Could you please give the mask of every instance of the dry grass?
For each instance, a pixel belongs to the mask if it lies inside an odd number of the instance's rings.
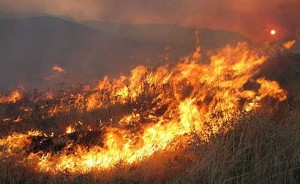
[[[286,89],[289,89],[289,100],[281,105],[276,112],[271,116],[266,116],[266,114],[259,114],[249,115],[236,123],[232,129],[224,135],[217,135],[211,138],[210,143],[201,143],[196,140],[186,148],[175,152],[166,152],[158,153],[136,165],[126,166],[121,163],[111,170],[103,172],[95,171],[82,175],[69,175],[65,173],[54,175],[47,173],[35,173],[28,162],[21,165],[15,165],[17,158],[10,158],[7,160],[0,160],[0,183],[54,183],[58,184],[63,183],[171,183],[261,183],[300,183],[300,104],[299,65],[288,66],[283,70],[279,63],[276,67],[280,68],[280,74],[272,76],[280,81]]]
[[[216,135],[209,143],[193,144],[183,151],[158,153],[137,165],[130,166],[118,165],[113,170],[102,172],[92,172],[88,174],[73,176],[64,174],[56,175],[36,173],[29,168],[16,165],[13,159],[0,163],[1,172],[0,179],[0,183],[281,183],[300,183],[300,117],[299,113],[300,107],[290,109],[286,118],[279,120],[257,115],[245,118],[238,123],[232,130],[225,135]],[[30,163],[23,164],[30,166]]]

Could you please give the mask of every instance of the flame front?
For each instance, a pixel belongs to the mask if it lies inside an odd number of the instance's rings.
[[[0,96],[0,104],[3,103],[15,103],[22,98],[22,93],[18,90],[16,90],[12,92],[7,96],[1,96],[1,93]]]
[[[236,47],[228,46],[209,56],[210,62],[201,62],[200,47],[189,57],[184,58],[182,62],[172,67],[168,66],[161,66],[155,69],[139,66],[132,70],[129,77],[123,76],[111,81],[106,77],[94,87],[85,87],[83,91],[65,96],[58,100],[56,105],[50,106],[46,116],[56,116],[74,110],[83,113],[112,108],[117,105],[130,107],[122,117],[111,120],[101,128],[103,134],[96,145],[86,146],[75,141],[67,142],[65,148],[54,154],[42,154],[34,153],[26,154],[22,149],[30,144],[29,136],[15,133],[1,139],[0,146],[9,148],[16,144],[21,144],[19,151],[11,151],[11,149],[1,149],[1,156],[21,155],[22,159],[29,160],[36,164],[37,171],[48,172],[60,172],[67,171],[73,173],[85,173],[94,170],[103,170],[115,167],[120,162],[127,165],[134,164],[158,152],[162,152],[166,150],[174,150],[183,145],[188,145],[194,135],[202,142],[209,142],[211,135],[218,133],[224,133],[229,130],[234,122],[245,114],[260,108],[269,101],[283,101],[287,98],[287,94],[276,81],[271,81],[261,77],[256,77],[262,64],[267,61],[268,56],[264,54],[264,49],[252,48],[245,43],[240,43]],[[70,125],[63,134],[73,134],[77,129]],[[12,137],[17,140],[23,140],[11,142]],[[17,145],[12,147],[17,149]],[[69,151],[72,146],[73,151]]]

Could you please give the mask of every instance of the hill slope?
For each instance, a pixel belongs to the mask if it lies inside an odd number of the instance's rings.
[[[22,84],[29,88],[45,86],[52,86],[59,81],[63,81],[69,83],[77,82],[82,83],[93,81],[106,75],[117,75],[120,73],[125,73],[138,64],[153,65],[162,64],[161,55],[167,55],[165,52],[169,53],[167,61],[177,61],[179,57],[183,56],[191,52],[194,47],[194,34],[195,30],[171,25],[139,25],[133,26],[129,25],[96,23],[87,22],[83,23],[73,22],[62,18],[48,16],[8,19],[0,19],[0,66],[0,89],[5,89],[14,87],[19,84]],[[205,49],[216,48],[233,41],[248,40],[238,34],[222,31],[215,31],[204,29],[199,31],[201,46]],[[51,67],[56,64],[62,66],[67,72],[62,75],[51,77],[53,74]],[[51,78],[51,80],[45,80],[45,78]]]

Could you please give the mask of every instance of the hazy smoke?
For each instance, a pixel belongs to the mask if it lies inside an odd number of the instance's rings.
[[[225,29],[239,32],[258,40],[265,36],[266,31],[272,28],[278,29],[282,36],[294,36],[299,32],[300,20],[298,14],[300,10],[300,0],[274,0],[270,1],[262,0],[204,0],[128,0],[124,1],[116,0],[58,0],[45,1],[35,0],[0,0],[1,11],[18,13],[19,12],[25,13],[44,12],[55,14],[68,15],[76,19],[85,20],[89,19],[105,21],[109,21],[127,23],[168,23],[196,27],[208,27],[220,29]]]

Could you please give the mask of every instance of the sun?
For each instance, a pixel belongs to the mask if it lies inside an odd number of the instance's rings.
[[[271,35],[276,35],[276,30],[274,29],[273,28],[270,32]]]

